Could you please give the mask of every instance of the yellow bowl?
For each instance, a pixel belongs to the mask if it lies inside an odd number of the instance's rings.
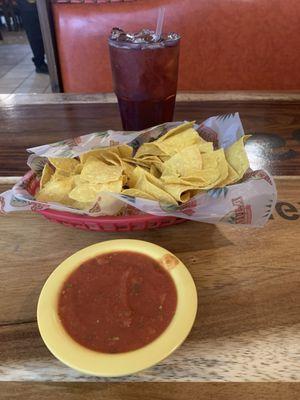
[[[197,308],[197,294],[194,282],[188,270],[181,261],[165,249],[151,243],[143,241],[126,239],[108,241],[96,244],[83,249],[74,254],[61,263],[48,278],[40,294],[37,310],[37,319],[40,333],[46,345],[53,355],[66,365],[86,374],[107,377],[113,377],[131,374],[152,366],[167,357],[184,341],[191,329],[195,319]],[[90,350],[80,345],[69,336],[62,325],[57,312],[57,304],[62,285],[69,275],[83,262],[98,255],[114,251],[133,251],[147,255],[158,261],[163,267],[169,271],[177,290],[177,305],[175,314],[168,327],[159,337],[149,344],[139,349],[124,353],[112,354],[102,353]]]

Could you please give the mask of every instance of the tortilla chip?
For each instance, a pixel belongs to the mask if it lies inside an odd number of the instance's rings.
[[[122,189],[122,177],[119,180],[102,184],[101,183],[95,184],[87,182],[82,183],[78,184],[69,194],[70,198],[79,202],[88,203],[94,203],[101,192],[113,192],[120,193]]]
[[[90,203],[88,204],[93,203],[96,201],[98,194],[101,190],[101,185],[94,185],[90,183],[86,182],[78,185],[69,193],[69,197],[74,200],[79,202]]]
[[[86,161],[83,166],[80,178],[94,184],[99,183],[105,183],[118,180],[122,174],[122,167],[115,165],[109,165],[92,156],[90,156]]]
[[[146,155],[153,156],[158,156],[165,155],[169,154],[167,153],[163,150],[160,147],[156,142],[152,142],[150,143],[145,143],[140,146],[135,155],[135,159],[139,158]]]
[[[40,191],[36,195],[36,200],[43,202],[55,202],[63,204],[68,206],[72,206],[72,201],[68,195],[75,185],[73,177],[67,177],[60,179],[50,179]]]
[[[78,175],[74,175],[73,178],[75,186],[88,182],[84,180],[83,180],[80,175],[81,174],[76,174]]]
[[[52,174],[52,179],[55,180],[65,180],[63,179],[68,178],[74,176],[74,171],[72,172],[68,172],[64,170],[56,169],[53,175]]]
[[[110,148],[109,147],[105,147],[103,148],[99,148],[91,150],[85,153],[80,154],[79,159],[80,157],[80,161],[82,164],[86,164],[85,163],[89,157],[94,157],[100,160],[101,161],[103,161],[103,156],[106,151],[110,152]]]
[[[249,167],[249,161],[244,146],[244,140],[248,138],[243,136],[242,137],[230,146],[225,149],[225,156],[227,161],[236,172],[238,174],[239,178],[240,179],[241,179]]]
[[[133,154],[133,148],[131,146],[124,144],[125,145],[121,145],[117,146],[117,151],[120,157],[123,158],[131,158]]]
[[[171,156],[184,149],[187,147],[197,144],[200,144],[202,140],[196,130],[192,128],[190,128],[182,132],[172,136],[162,141],[157,143],[157,144],[164,154],[171,155]],[[155,143],[157,142],[152,142]]]
[[[170,159],[170,155],[163,155],[159,156],[159,158],[161,161],[163,163],[169,160]]]
[[[189,201],[192,197],[198,193],[199,189],[196,187],[177,184],[167,184],[164,186],[166,191],[170,194],[179,202],[184,202],[182,203]]]
[[[177,204],[174,198],[163,189],[163,185],[161,181],[146,171],[139,167],[134,170],[134,177],[135,175],[134,184],[134,188],[142,191],[154,197],[158,201],[170,204]]]
[[[136,185],[136,188],[141,190],[149,194],[154,197],[157,201],[168,204],[177,204],[177,203],[173,197],[164,190],[150,182],[151,181],[144,176],[142,176],[138,181]]]
[[[202,154],[203,164],[203,170],[208,169],[213,170],[211,169],[216,169],[219,171],[219,175],[218,179],[214,182],[212,182],[207,186],[203,189],[208,189],[213,187],[217,185],[219,183],[225,180],[228,176],[228,164],[225,157],[224,150],[222,149],[218,149],[218,150],[208,153],[206,153]]]
[[[97,158],[101,161],[104,161],[104,158],[113,153],[113,154],[117,155],[121,159],[126,157],[128,158],[132,157],[133,149],[131,146],[124,144],[125,145],[120,145],[108,147],[102,147],[94,149],[91,150],[85,153],[83,153],[79,156],[80,160],[80,161],[83,165],[89,157],[92,156]]]
[[[122,191],[122,194],[133,197],[138,197],[147,199],[152,200],[156,200],[155,197],[154,197],[148,193],[141,191],[143,190],[137,189],[132,188],[130,189],[126,189]]]
[[[43,188],[45,185],[51,178],[54,173],[54,171],[48,163],[47,162],[44,166],[42,173],[42,175],[40,181],[40,188]]]
[[[123,179],[122,177],[115,181],[109,182],[103,185],[102,190],[103,191],[105,191],[119,193],[122,191]]]
[[[122,160],[119,155],[113,152],[106,151],[101,157],[96,157],[101,161],[109,165],[116,165],[121,166],[122,164]]]
[[[222,187],[233,184],[234,183],[240,180],[240,178],[236,171],[235,171],[231,165],[227,163],[228,165],[228,175],[226,179],[225,177],[225,180],[220,182],[218,185],[218,187]]]
[[[159,169],[154,165],[154,164],[150,166],[150,171],[149,171],[151,175],[152,175],[159,179],[161,177],[161,173]]]
[[[123,161],[123,165],[122,163],[123,169],[123,186],[127,185],[130,186],[130,180],[132,176],[133,172],[135,168],[135,166]]]
[[[119,145],[121,146],[117,146],[109,148],[100,156],[98,158],[102,161],[108,164],[119,165],[123,166],[123,160],[126,158],[131,159],[133,151],[133,147],[126,145]]]
[[[198,150],[199,148],[200,153],[208,153],[214,151],[213,142],[203,142],[198,145]]]
[[[220,177],[220,173],[218,169],[214,168],[213,168],[208,169],[202,170],[198,173],[192,176],[180,177],[172,175],[170,175],[162,176],[161,179],[167,184],[178,184],[183,185],[194,186],[200,189],[205,187],[212,183],[216,182],[219,178]]]
[[[157,156],[152,156],[146,155],[139,158],[134,158],[132,159],[138,163],[140,162],[144,164],[145,165],[150,167],[151,164],[160,164],[162,163],[161,159]]]
[[[140,159],[133,158],[129,159],[125,158],[124,157],[123,162],[125,162],[134,168],[137,166],[140,166],[144,168],[148,168],[148,164],[143,162],[143,160],[142,158]]]
[[[74,173],[75,174],[80,174],[82,171],[83,165],[79,163],[75,168]]]
[[[199,150],[198,145],[195,145],[184,148],[176,154],[172,156],[169,160],[164,163],[163,168],[163,172],[162,176],[169,175],[188,176],[192,175],[202,169],[202,157]]]
[[[67,174],[65,175],[74,173],[75,170],[79,163],[79,161],[73,158],[55,158],[49,157],[49,161],[55,168],[56,169],[66,173]]]
[[[165,134],[156,140],[156,142],[160,142],[165,140],[169,138],[174,135],[176,135],[194,126],[195,121],[190,121],[192,122],[186,122],[176,127],[171,129]]]

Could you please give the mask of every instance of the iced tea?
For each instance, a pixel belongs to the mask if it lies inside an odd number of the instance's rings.
[[[179,35],[174,33],[163,36],[157,42],[153,31],[145,30],[135,34],[128,34],[118,29],[113,31],[109,41],[110,56],[114,87],[118,100],[121,117],[124,130],[141,130],[165,122],[172,121],[174,109],[177,86],[178,70],[179,48],[180,39]]]

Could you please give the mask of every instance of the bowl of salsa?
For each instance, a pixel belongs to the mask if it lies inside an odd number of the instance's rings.
[[[81,372],[92,375],[110,377],[132,374],[156,364],[168,356],[184,341],[191,329],[195,318],[197,307],[197,295],[194,282],[188,270],[180,260],[167,250],[149,242],[125,239],[103,242],[84,248],[62,262],[48,278],[40,294],[37,311],[37,317],[40,333],[46,345],[53,355],[65,364]]]

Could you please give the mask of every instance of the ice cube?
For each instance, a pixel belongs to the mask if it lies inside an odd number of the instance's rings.
[[[126,35],[125,32],[121,29],[117,27],[113,27],[115,28],[112,28],[110,38],[113,40],[120,40],[118,39],[122,36],[125,36]]]
[[[148,45],[154,44],[150,47],[156,46],[160,46],[158,47],[164,46],[164,42],[178,40],[181,36],[174,32],[163,35],[159,38],[155,33],[155,31],[148,29],[143,29],[137,32],[130,32],[126,33],[125,31],[118,27],[114,27],[111,32],[110,39],[120,42],[126,42],[135,44],[140,45]]]
[[[167,34],[166,40],[178,40],[180,37],[180,35],[174,32],[171,32]]]

